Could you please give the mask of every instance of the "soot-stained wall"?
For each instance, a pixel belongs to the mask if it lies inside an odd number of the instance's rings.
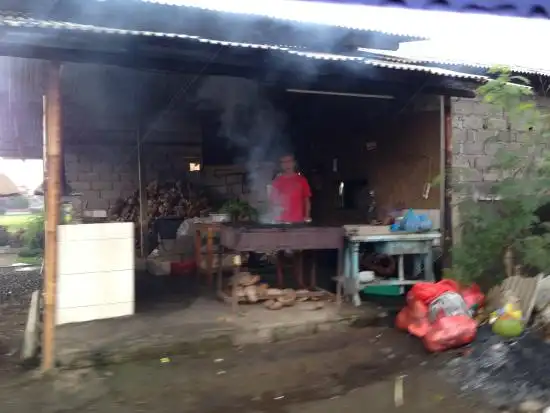
[[[309,144],[304,144],[300,152],[304,158],[308,158],[309,169],[317,172],[309,177],[315,193],[313,211],[321,222],[336,225],[354,223],[366,223],[366,211],[356,208],[342,208],[338,193],[340,182],[366,181],[370,189],[374,190],[377,208],[382,216],[394,208],[439,209],[439,189],[434,186],[426,200],[423,196],[425,183],[430,183],[439,175],[440,159],[440,121],[438,96],[421,96],[404,106],[401,102],[394,102],[372,99],[334,98],[330,104],[327,100],[323,109],[319,108],[316,117],[310,118],[309,131]]]

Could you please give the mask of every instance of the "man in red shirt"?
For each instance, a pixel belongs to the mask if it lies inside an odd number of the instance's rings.
[[[296,172],[296,163],[293,155],[288,154],[281,157],[280,162],[282,173],[274,179],[272,185],[273,191],[272,200],[278,211],[278,221],[291,223],[306,222],[310,222],[311,200],[311,190],[306,178]]]

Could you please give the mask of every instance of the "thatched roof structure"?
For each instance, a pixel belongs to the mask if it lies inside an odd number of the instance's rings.
[[[4,174],[0,174],[0,197],[8,197],[12,196],[21,195],[21,191],[19,189],[9,177]]]

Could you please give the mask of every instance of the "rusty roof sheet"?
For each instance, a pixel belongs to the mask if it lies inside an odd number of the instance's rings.
[[[429,57],[425,56],[419,57],[412,56],[402,52],[396,51],[390,51],[374,49],[361,48],[358,50],[373,55],[382,57],[385,59],[397,62],[417,64],[431,64],[449,66],[472,67],[470,68],[481,69],[487,70],[499,64],[480,63],[479,62],[456,59],[446,59],[435,57]],[[502,65],[509,68],[513,72],[525,74],[532,74],[546,76],[550,76],[550,71],[542,69],[532,68],[516,65]]]
[[[353,61],[367,65],[390,69],[423,72],[441,76],[463,79],[467,79],[480,82],[487,81],[489,78],[485,76],[467,73],[459,72],[442,68],[425,66],[415,64],[390,61],[357,56],[352,56],[336,55],[321,53],[305,52],[293,50],[287,50],[289,54],[297,55],[309,58],[321,60],[344,61]]]

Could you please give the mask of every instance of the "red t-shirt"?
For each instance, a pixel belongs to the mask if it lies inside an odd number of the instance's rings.
[[[280,175],[274,180],[272,186],[273,190],[272,201],[277,206],[283,210],[278,218],[281,222],[303,222],[306,218],[305,214],[306,212],[305,208],[306,200],[311,197],[311,191],[306,178],[298,174],[291,175]]]

